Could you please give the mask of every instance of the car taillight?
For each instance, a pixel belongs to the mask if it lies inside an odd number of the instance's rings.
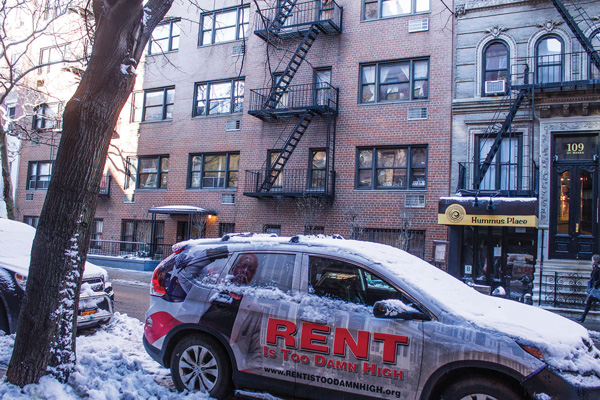
[[[19,274],[15,274],[15,280],[19,287],[23,290],[27,289],[26,288],[27,277],[23,275]]]
[[[155,269],[153,273],[152,282],[151,295],[161,297],[165,296],[167,292],[165,281],[165,276],[173,269],[175,262],[175,257],[185,249],[181,248],[161,262]]]

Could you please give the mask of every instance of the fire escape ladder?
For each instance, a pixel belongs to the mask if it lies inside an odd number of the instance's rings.
[[[279,32],[281,30],[288,18],[292,15],[292,11],[296,4],[298,0],[284,0],[280,6],[278,11],[274,19],[268,28],[268,31],[275,33]]]
[[[303,39],[298,46],[296,51],[292,57],[278,82],[274,84],[270,94],[264,105],[264,109],[272,109],[276,108],[283,95],[285,94],[295,75],[311,47],[318,36],[319,32],[316,25],[312,25],[305,35]]]
[[[503,139],[510,129],[513,121],[524,99],[527,95],[530,89],[520,89],[510,108],[500,129],[496,132],[494,141],[485,159],[480,166],[479,173],[475,180],[475,186],[478,190],[493,160],[499,149]],[[488,133],[489,135],[493,134],[494,129],[496,125],[497,119],[493,121],[488,129]],[[506,96],[510,96],[510,92],[509,94]]]
[[[286,142],[280,153],[270,167],[264,181],[261,185],[259,192],[270,191],[279,176],[283,170],[286,164],[297,145],[314,117],[314,113],[307,110],[302,115]]]
[[[552,0],[553,4],[585,50],[596,67],[600,72],[600,57],[597,50],[594,47],[591,41],[584,33],[563,2],[559,0]],[[585,22],[590,27],[595,27],[596,25],[592,21],[578,1],[570,1],[571,4],[581,22]]]

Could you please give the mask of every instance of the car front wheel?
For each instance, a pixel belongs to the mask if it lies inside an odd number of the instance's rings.
[[[228,358],[221,346],[214,339],[198,334],[194,334],[185,337],[177,343],[174,349],[170,365],[173,380],[176,387],[179,391],[185,390],[207,392],[211,397],[219,399],[225,398],[232,392],[233,386],[231,382],[231,369]]]
[[[445,389],[439,400],[523,400],[524,396],[519,390],[508,384],[500,380],[486,377],[480,377],[474,376],[474,377],[459,381],[452,384]]]

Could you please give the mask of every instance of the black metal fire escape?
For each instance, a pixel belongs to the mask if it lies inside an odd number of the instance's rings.
[[[332,5],[325,9],[321,0],[300,2],[296,0],[282,0],[276,9],[272,9],[274,16],[271,20],[266,16],[260,21],[265,28],[256,30],[255,34],[271,44],[274,39],[302,38],[284,70],[268,89],[256,89],[251,91],[251,101],[249,114],[268,122],[293,117],[298,119],[277,157],[267,169],[263,179],[259,177],[260,183],[254,177],[256,189],[246,190],[244,194],[257,197],[268,194],[278,180],[291,156],[308,127],[316,115],[327,115],[327,160],[329,164],[330,126],[333,114],[334,131],[337,112],[337,89],[334,96],[330,95],[326,104],[317,103],[315,97],[315,88],[307,85],[292,85],[292,81],[320,33],[333,34],[341,32],[341,9],[334,1],[326,2]]]
[[[503,139],[510,131],[514,120],[525,99],[528,98],[528,102],[531,106],[533,112],[533,96],[536,85],[534,81],[529,82],[529,66],[527,65],[523,74],[523,84],[514,86],[509,89],[499,109],[487,130],[484,136],[490,137],[494,136],[494,141],[484,161],[480,163],[475,179],[475,189],[479,190],[480,186],[494,159],[501,145]],[[566,1],[574,12],[576,18],[570,13],[564,2],[557,0],[552,0],[553,4],[560,14],[588,55],[591,61],[600,72],[600,57],[597,50],[595,50],[590,39],[586,37],[579,25],[586,24],[590,29],[597,26],[591,22],[591,19],[583,7],[578,1],[572,0]],[[505,116],[500,110],[505,109],[507,102],[511,104],[508,112]],[[518,91],[516,96],[511,92]],[[503,117],[503,123],[498,127]]]

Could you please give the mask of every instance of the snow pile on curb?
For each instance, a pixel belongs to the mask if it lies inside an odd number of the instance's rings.
[[[0,399],[27,400],[31,399],[50,400],[75,400],[79,399],[102,400],[140,399],[159,400],[184,399],[193,400],[209,398],[205,393],[174,393],[169,387],[159,383],[165,381],[170,371],[161,367],[147,355],[142,345],[143,324],[135,319],[116,312],[110,323],[88,336],[77,336],[77,363],[68,383],[62,384],[50,376],[43,377],[39,384],[27,385],[23,390],[4,381],[0,385]],[[0,364],[7,365],[10,359],[14,342],[14,335],[0,337]]]

